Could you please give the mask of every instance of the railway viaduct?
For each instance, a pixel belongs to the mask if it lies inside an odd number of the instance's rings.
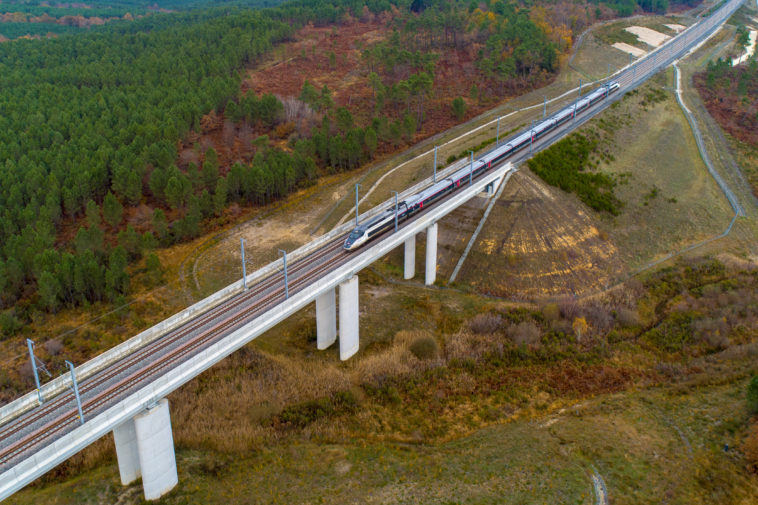
[[[83,409],[84,422],[79,418],[74,396],[70,391],[73,382],[67,373],[43,385],[38,392],[44,400],[40,405],[37,389],[0,409],[0,499],[6,497],[101,437],[113,432],[121,481],[125,486],[141,476],[146,500],[157,499],[178,483],[167,395],[294,313],[316,301],[317,347],[324,350],[339,340],[340,359],[347,360],[359,349],[358,272],[404,243],[408,255],[405,260],[407,278],[413,277],[415,266],[415,235],[427,232],[426,285],[434,284],[436,271],[437,221],[479,193],[493,194],[497,183],[506,183],[514,169],[511,163],[503,163],[423,212],[400,224],[396,232],[389,231],[354,253],[343,252],[342,244],[355,223],[346,223],[287,255],[289,284],[285,286],[283,261],[274,262],[78,367],[76,373]],[[433,183],[431,176],[401,193],[399,199],[410,196]],[[364,221],[392,206],[394,201],[388,201],[360,215],[360,221]],[[437,179],[442,178],[466,165],[465,159],[437,173]],[[197,343],[197,334],[210,336]]]
[[[346,360],[359,351],[358,272],[399,246],[405,247],[404,278],[414,278],[416,234],[426,233],[425,285],[434,284],[436,273],[438,220],[481,192],[494,193],[497,184],[506,184],[514,169],[512,164],[531,155],[525,152],[494,168],[467,185],[354,253],[343,253],[341,245],[354,224],[344,224],[287,255],[289,266],[280,261],[272,263],[76,368],[76,384],[68,374],[51,381],[0,409],[0,501],[9,496],[99,438],[113,432],[121,481],[126,485],[141,477],[146,500],[156,499],[172,489],[178,481],[167,395],[294,313],[315,301],[317,325],[317,349],[326,349],[338,341],[340,358]],[[728,0],[716,12],[685,30],[655,51],[613,75],[622,87],[615,100],[710,36],[741,4],[743,0]],[[538,146],[543,148],[614,101],[610,101],[586,112],[584,118],[541,139]],[[402,192],[398,198],[406,198],[433,183],[431,177]],[[394,205],[390,200],[359,216],[362,222]],[[441,178],[466,165],[465,159],[440,172]],[[81,392],[81,411],[74,399]],[[70,390],[78,383],[76,395]]]
[[[435,281],[437,261],[437,221],[481,191],[492,196],[497,184],[506,182],[513,171],[512,164],[507,163],[467,189],[453,201],[446,201],[446,205],[437,212],[427,213],[383,240],[379,240],[365,252],[353,254],[360,257],[335,273],[333,278],[322,279],[289,298],[288,293],[278,308],[279,314],[263,314],[268,321],[247,332],[240,346],[231,341],[224,345],[224,356],[253,339],[290,314],[315,301],[317,328],[317,349],[326,350],[338,341],[340,360],[347,360],[359,350],[359,271],[383,256],[400,244],[405,244],[404,278],[411,279],[415,274],[415,238],[418,233],[426,233],[426,256],[425,285],[432,285]],[[113,433],[121,481],[125,486],[142,476],[145,499],[159,498],[178,483],[178,479],[173,445],[168,400],[163,398],[132,418],[113,428]],[[341,242],[344,236],[355,225],[351,223],[339,228],[340,233],[331,232],[328,236],[337,235]],[[364,215],[365,220],[388,207],[391,202],[386,202]],[[307,252],[295,251],[289,258],[307,258]],[[402,194],[409,196],[421,188],[415,186]],[[428,185],[431,181],[421,182],[420,187]],[[459,165],[444,171],[457,170]],[[242,287],[245,291],[247,278]]]

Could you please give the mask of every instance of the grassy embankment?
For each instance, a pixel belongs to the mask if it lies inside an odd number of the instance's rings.
[[[734,41],[735,27],[750,16],[758,16],[758,10],[753,3],[746,3],[734,15],[724,29],[719,32],[694,55],[679,64],[682,74],[682,92],[688,107],[692,112],[702,133],[703,141],[715,168],[736,196],[746,215],[736,220],[733,228],[727,237],[706,245],[698,250],[699,254],[712,253],[727,249],[748,257],[758,257],[758,248],[755,241],[758,236],[758,206],[755,196],[755,163],[752,154],[752,147],[734,138],[718,124],[718,119],[709,113],[693,82],[694,75],[705,70],[709,61],[729,57],[737,52]]]
[[[612,72],[629,64],[629,55],[611,46],[615,43],[622,42],[645,51],[650,51],[654,48],[640,40],[632,33],[624,29],[631,26],[640,26],[652,29],[669,36],[675,35],[675,31],[664,24],[676,24],[687,26],[691,24],[694,19],[684,16],[671,16],[656,16],[636,17],[631,20],[608,22],[596,27],[589,33],[585,37],[584,45],[587,50],[578,53],[574,60],[573,65],[587,77],[598,79],[608,76],[608,64]],[[638,57],[634,57],[635,62]]]
[[[636,269],[667,253],[720,233],[725,229],[732,215],[727,201],[702,162],[689,126],[671,91],[672,73],[666,72],[657,76],[578,130],[576,134],[537,156],[529,165],[575,190],[582,189],[586,203],[600,202],[596,211],[579,204],[577,198],[548,187],[525,174],[517,174],[493,210],[458,279],[460,283],[474,285],[481,291],[502,296],[539,298],[561,292],[585,293],[607,288]],[[568,165],[554,162],[560,153],[560,160],[573,159],[571,174],[563,173]],[[456,262],[460,252],[451,255]],[[578,141],[583,149],[575,149]]]

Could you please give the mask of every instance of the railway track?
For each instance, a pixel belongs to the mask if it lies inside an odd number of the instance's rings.
[[[276,272],[243,293],[201,315],[196,319],[146,346],[108,368],[84,380],[79,386],[83,412],[85,419],[96,414],[112,401],[119,399],[165,370],[179,364],[187,357],[243,326],[285,299],[283,273]],[[0,441],[17,434],[17,439],[7,446],[0,448],[0,472],[14,463],[25,452],[62,435],[67,427],[73,429],[78,421],[78,411],[74,403],[74,394],[68,391],[45,403],[17,422],[0,430]],[[342,250],[345,234],[328,243],[322,248],[294,263],[288,270],[290,294],[296,293],[318,278],[349,260],[351,256]],[[117,379],[119,375],[127,373],[138,364],[150,358],[157,358],[151,363],[132,371],[126,377]],[[27,430],[36,423],[45,423],[29,432],[19,436],[22,431]],[[84,397],[88,393],[94,393],[98,387],[105,387],[90,398]],[[192,335],[200,329],[204,330],[200,334]],[[401,224],[408,225],[413,219]],[[54,419],[45,421],[54,414]],[[222,316],[231,312],[232,316]]]
[[[87,395],[148,359],[157,358],[169,365],[178,364],[181,358],[239,327],[277,303],[284,295],[284,276],[278,272],[266,278],[248,290],[203,314],[169,334],[150,343],[112,366],[85,379],[79,385],[85,419],[108,400],[128,390],[130,385],[152,377],[163,368],[152,365],[140,369],[99,393],[94,398],[86,399]],[[339,254],[345,237],[339,237],[313,253],[292,264],[288,272],[290,279],[289,287],[292,293],[296,292],[315,276],[332,266],[345,253]],[[52,426],[53,420],[0,450],[0,472],[20,453],[52,437],[65,427],[77,421],[78,413],[75,407],[56,417],[59,423]],[[10,422],[0,429],[0,440],[6,441],[28,429],[74,401],[73,392],[66,392],[57,396],[21,418]],[[223,318],[227,312],[235,315]]]

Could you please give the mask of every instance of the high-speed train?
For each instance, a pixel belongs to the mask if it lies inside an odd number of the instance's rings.
[[[570,106],[563,109],[549,118],[534,125],[530,130],[518,135],[502,146],[493,150],[474,162],[473,167],[467,166],[424,190],[398,203],[397,209],[393,206],[356,227],[349,235],[344,243],[344,249],[348,251],[356,250],[368,241],[389,229],[394,228],[395,213],[399,222],[406,219],[423,208],[431,205],[444,196],[471,182],[480,175],[509,156],[532,143],[554,128],[573,118],[582,111],[605,99],[620,88],[618,82],[611,82],[596,89]]]

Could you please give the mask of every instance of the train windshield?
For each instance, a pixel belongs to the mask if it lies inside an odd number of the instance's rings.
[[[348,240],[353,241],[359,238],[363,235],[363,231],[353,230],[348,237]]]

